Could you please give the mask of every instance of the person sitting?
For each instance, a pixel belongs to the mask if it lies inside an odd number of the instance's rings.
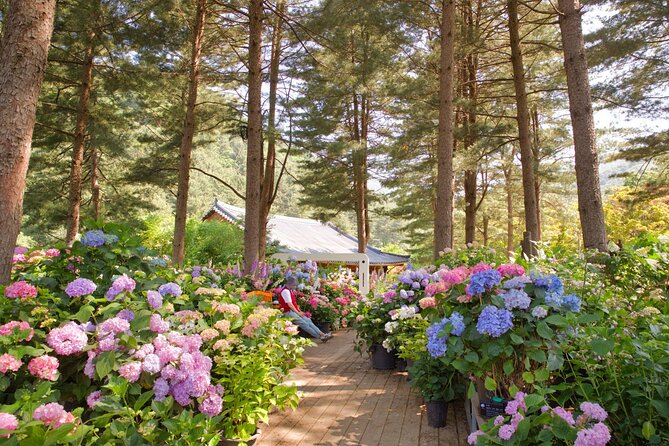
[[[285,287],[281,292],[281,297],[279,300],[279,305],[283,312],[292,319],[293,319],[296,325],[297,325],[314,338],[318,338],[324,343],[328,341],[333,335],[330,333],[324,333],[299,309],[294,291],[298,282],[296,276],[291,276],[287,278]]]

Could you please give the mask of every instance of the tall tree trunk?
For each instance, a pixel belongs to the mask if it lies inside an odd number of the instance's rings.
[[[98,167],[98,154],[97,147],[93,144],[91,151],[91,199],[93,214],[93,219],[98,220],[100,216],[101,194],[100,186],[98,182],[98,177],[97,173]]]
[[[531,241],[538,241],[538,231],[536,203],[536,197],[534,189],[534,166],[529,127],[530,121],[525,82],[523,59],[520,45],[518,11],[518,0],[507,0],[507,7],[509,22],[510,42],[512,57],[513,72],[517,110],[517,116],[521,157],[525,218],[525,227]],[[536,255],[536,246],[531,243],[526,248],[525,255]]]
[[[441,35],[439,120],[437,156],[437,178],[434,228],[434,259],[438,258],[440,251],[453,246],[453,149],[454,142],[453,133],[453,92],[455,7],[454,0],[442,0],[442,12]]]
[[[67,224],[66,242],[67,246],[72,246],[75,240],[79,228],[82,185],[82,169],[84,149],[89,115],[89,105],[92,88],[92,78],[95,34],[91,31],[88,35],[88,45],[85,52],[81,75],[81,82],[80,93],[72,154],[70,175],[68,217]]]
[[[262,34],[264,9],[262,0],[250,0],[249,17],[250,22],[249,35],[248,92],[248,144],[246,166],[246,185],[245,218],[244,249],[244,269],[246,274],[251,274],[258,260],[260,209],[260,188],[263,150],[262,143],[262,111],[261,107],[262,73],[261,57],[262,53]]]
[[[193,139],[196,126],[196,110],[197,96],[200,74],[200,65],[205,23],[206,7],[206,0],[198,0],[196,10],[195,25],[193,29],[193,41],[188,82],[189,90],[180,150],[179,162],[178,185],[172,258],[174,265],[182,266],[185,258],[185,239],[189,186],[189,176],[191,161]]]
[[[490,220],[489,216],[484,214],[483,217],[483,246],[488,246],[489,240],[489,220]]]
[[[511,154],[508,165],[503,170],[505,179],[505,183],[507,206],[507,254],[514,252],[514,229],[513,214],[514,210],[513,193],[512,181],[513,169],[513,161],[515,157],[515,148],[512,148]]]
[[[539,117],[537,108],[535,106],[532,111],[531,115],[532,135],[532,147],[534,162],[534,185],[536,200],[537,222],[538,236],[538,240],[542,240],[542,219],[541,196],[541,188],[540,165],[541,157],[540,148],[539,125]]]
[[[265,259],[268,217],[273,203],[275,185],[276,149],[277,132],[276,127],[276,110],[277,96],[283,27],[283,15],[285,12],[285,0],[278,0],[276,6],[276,19],[273,32],[272,43],[269,81],[270,85],[267,142],[268,146],[261,188],[259,234],[259,259]]]
[[[9,9],[4,21],[2,41],[0,47],[0,228],[0,284],[7,284],[10,280],[13,253],[21,224],[23,197],[39,92],[43,78],[52,31],[56,0],[37,0],[30,2],[23,0],[10,0]]]
[[[581,17],[581,5],[579,0],[558,0],[560,12],[559,19],[564,55],[564,61],[567,77],[567,83],[575,152],[575,162],[580,220],[583,235],[584,247],[608,252],[608,244],[603,212],[599,176],[598,157],[596,147],[595,130],[582,28]]]
[[[465,240],[466,244],[474,243],[475,239],[476,229],[477,188],[477,174],[476,170],[466,170],[464,173],[464,189],[466,205],[465,212]],[[464,150],[468,149],[467,144],[465,144]]]
[[[353,95],[353,106],[354,142],[355,146],[352,155],[355,202],[356,219],[358,246],[358,252],[365,253],[367,248],[367,237],[365,219],[365,210],[366,204],[365,199],[364,168],[365,159],[366,155],[364,151],[366,142],[364,132],[365,123],[364,114],[364,95],[361,101],[357,93]]]

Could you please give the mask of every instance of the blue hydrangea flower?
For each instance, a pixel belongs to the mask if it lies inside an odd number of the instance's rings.
[[[192,274],[191,274],[193,278],[196,278],[201,276],[201,267],[199,266],[194,266],[193,269]]]
[[[561,295],[565,292],[561,281],[558,277],[554,275],[546,276],[537,275],[532,277],[535,286],[542,288],[548,293],[553,293]]]
[[[544,299],[546,304],[556,309],[559,309],[563,304],[563,298],[562,294],[555,293],[553,292],[547,292]]]
[[[503,297],[505,306],[507,310],[512,310],[516,308],[524,310],[528,309],[530,305],[531,301],[530,297],[525,291],[513,288],[500,295]]]
[[[462,315],[457,312],[453,312],[450,317],[450,322],[453,327],[451,334],[457,336],[461,336],[465,329],[464,319]]]
[[[400,294],[399,292],[401,298],[404,299],[408,299],[409,297],[406,291],[407,290],[400,290]]]
[[[80,242],[86,246],[93,247],[98,247],[104,245],[106,242],[106,240],[104,232],[100,230],[92,230],[85,233]]]
[[[478,295],[490,290],[501,282],[502,276],[497,270],[491,269],[492,270],[487,270],[476,273],[471,276],[468,288],[469,294]]]
[[[489,305],[484,308],[479,317],[477,324],[477,331],[481,334],[487,334],[493,337],[499,337],[513,327],[512,314],[508,309],[499,309],[493,305]]]
[[[526,276],[518,276],[511,278],[504,282],[503,287],[506,289],[524,289],[525,285],[531,282],[531,279]]]
[[[163,296],[169,294],[175,297],[181,296],[182,292],[181,288],[177,284],[172,282],[169,282],[164,284],[159,287],[158,292]]]
[[[574,294],[570,294],[562,297],[562,305],[572,312],[579,312],[581,307],[581,303],[582,303],[580,298]]]
[[[446,336],[440,336],[440,333],[448,321],[448,319],[444,319],[433,324],[426,329],[427,341],[427,347],[428,351],[433,358],[443,357],[447,350],[446,344],[448,337]]]
[[[538,306],[533,309],[531,313],[534,317],[538,319],[542,319],[546,317],[548,313],[546,309],[547,308],[545,308],[541,306]]]

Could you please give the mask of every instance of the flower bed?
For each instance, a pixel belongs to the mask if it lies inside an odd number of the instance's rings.
[[[15,258],[15,281],[3,290],[0,302],[0,392],[0,433],[19,443],[48,444],[84,443],[88,444],[137,443],[162,444],[176,440],[182,444],[215,443],[223,437],[249,439],[259,422],[267,421],[270,408],[296,407],[298,399],[295,387],[282,384],[290,369],[300,363],[303,348],[311,342],[296,336],[297,328],[276,309],[260,305],[260,298],[242,298],[250,283],[236,274],[196,266],[187,272],[162,267],[159,261],[145,258],[145,253],[131,237],[111,235],[101,231],[90,231],[68,251],[17,251]]]

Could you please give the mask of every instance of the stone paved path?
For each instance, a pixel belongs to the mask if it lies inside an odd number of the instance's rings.
[[[449,405],[447,427],[439,429],[427,427],[427,418],[421,397],[407,384],[405,372],[372,370],[368,357],[362,357],[353,350],[354,331],[339,330],[328,343],[309,348],[305,353],[305,366],[293,371],[292,380],[304,394],[296,411],[276,412],[270,416],[270,425],[261,425],[262,434],[255,446],[342,446],[346,445],[385,446],[466,446],[467,431],[463,402],[456,402]]]

